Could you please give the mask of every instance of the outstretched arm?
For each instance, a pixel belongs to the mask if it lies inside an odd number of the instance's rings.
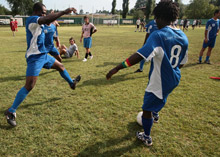
[[[140,62],[140,61],[144,58],[137,53],[135,53],[128,58],[128,59],[117,66],[110,71],[109,72],[106,76],[107,80],[112,79],[110,78],[120,70],[134,65]]]
[[[72,12],[76,13],[76,9],[74,8],[69,8],[64,11],[61,11],[56,13],[50,14],[49,15],[40,17],[38,21],[38,24],[42,25],[43,24],[49,24],[57,19],[62,16],[66,14],[68,14]]]

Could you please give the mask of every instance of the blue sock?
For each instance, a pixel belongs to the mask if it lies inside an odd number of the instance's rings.
[[[150,136],[152,125],[153,127],[153,118],[149,119],[147,119],[142,116],[142,122],[145,134],[145,135]]]
[[[143,60],[145,59],[141,60],[140,65],[140,70],[143,71],[144,63],[145,65],[145,60]]]
[[[209,61],[210,56],[207,56],[206,59],[206,61]]]
[[[17,108],[18,108],[18,107],[23,101],[25,99],[29,92],[24,86],[23,88],[21,88],[19,92],[17,94],[13,104],[11,107],[10,109],[9,107],[9,112],[15,113]]]
[[[202,56],[200,56],[199,59],[200,62],[202,62]]]
[[[66,69],[64,71],[60,72],[60,74],[71,86],[73,83],[73,81]]]

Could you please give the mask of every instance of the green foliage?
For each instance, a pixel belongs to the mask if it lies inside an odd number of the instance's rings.
[[[5,0],[8,2],[12,12],[12,15],[31,15],[33,11],[32,9],[34,4],[35,3],[41,1],[42,3],[42,0],[18,0],[20,1],[16,0]]]
[[[0,6],[0,15],[10,15],[11,13],[8,9],[1,5]]]
[[[137,0],[135,5],[135,9],[139,9],[145,7],[146,5],[147,0]]]
[[[187,7],[185,13],[187,18],[192,19],[208,19],[212,17],[213,17],[214,10],[217,9],[217,6],[213,6],[215,5],[209,3],[209,1],[205,0],[193,0]]]
[[[133,18],[135,19],[142,18],[145,16],[144,12],[141,10],[135,10],[133,14]]]
[[[154,4],[155,4],[155,0],[147,0],[146,5],[146,9],[145,16],[146,14],[146,19],[150,19],[149,18],[153,10]]]
[[[113,0],[112,5],[112,9],[111,13],[114,14],[116,13],[116,9],[115,11],[116,5],[116,0]]]
[[[122,18],[126,18],[127,15],[129,10],[129,0],[123,0],[122,8],[123,8],[122,14]]]

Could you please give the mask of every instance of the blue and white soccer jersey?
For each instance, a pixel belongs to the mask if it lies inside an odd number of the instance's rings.
[[[157,30],[158,30],[158,28],[155,20],[150,21],[146,26],[145,25],[146,31],[149,35],[150,34]]]
[[[27,50],[26,55],[27,67],[26,76],[39,76],[39,74],[42,68],[50,69],[51,68],[55,61],[55,59],[47,54],[48,53],[45,47],[45,42],[44,25],[39,25],[38,22],[39,16],[30,16],[26,21],[26,30]]]
[[[151,66],[149,76],[149,82],[147,86],[145,95],[144,100],[143,110],[147,111],[158,112],[162,109],[166,102],[168,96],[178,85],[180,81],[181,76],[179,66],[184,64],[187,62],[188,52],[187,54],[188,46],[188,40],[186,36],[182,31],[178,29],[174,29],[167,26],[160,30],[154,32],[149,38],[144,46],[136,52],[143,57],[147,61],[151,61]]]
[[[203,48],[205,48],[209,47],[214,48],[216,40],[218,29],[219,31],[219,20],[210,19],[207,23],[206,25],[206,29],[208,32],[207,36],[208,38],[208,43],[203,42],[205,43],[203,43]]]
[[[46,25],[44,26],[45,40],[45,46],[48,52],[53,56],[55,56],[60,55],[59,51],[55,48],[54,44],[53,40],[54,42],[54,36],[56,36],[56,31],[57,29],[55,25],[53,24],[48,25],[50,26]]]

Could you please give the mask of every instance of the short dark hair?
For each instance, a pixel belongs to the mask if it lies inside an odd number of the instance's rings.
[[[173,22],[178,18],[179,14],[179,7],[177,3],[170,1],[161,1],[163,2],[159,2],[155,8],[154,7],[153,13],[155,17],[155,19],[161,19],[167,22]]]
[[[43,3],[39,2],[38,2],[34,4],[33,9],[34,12],[41,11],[42,11],[42,8],[45,7],[46,7]]]
[[[75,40],[72,36],[69,40],[69,41],[73,40],[75,43]]]
[[[216,11],[215,9],[214,15],[218,14],[220,11],[218,8]]]
[[[88,15],[84,16],[84,21],[86,18],[90,18],[87,16]]]

